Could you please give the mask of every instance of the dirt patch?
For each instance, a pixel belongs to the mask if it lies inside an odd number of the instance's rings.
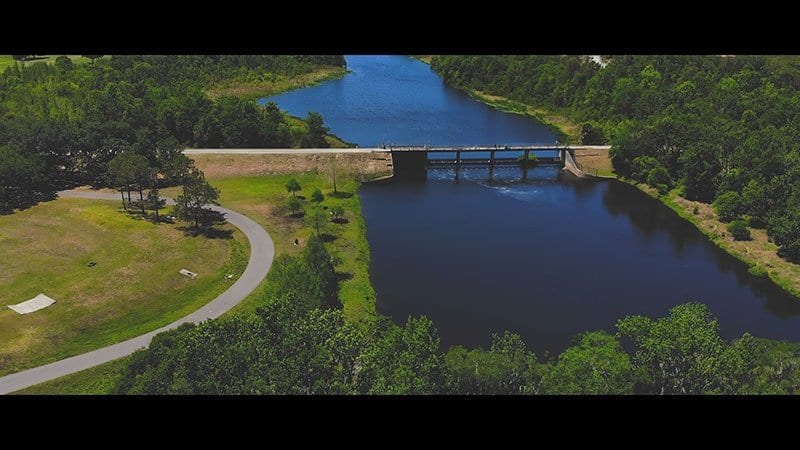
[[[613,165],[612,165],[608,150],[588,149],[577,149],[572,151],[574,158],[580,169],[587,173],[598,175],[604,175],[608,176],[613,174]]]
[[[332,165],[336,165],[341,173],[351,175],[363,181],[372,179],[392,174],[393,169],[391,155],[387,153],[345,153],[341,154],[256,155],[222,155],[218,154],[200,155],[192,155],[196,165],[208,178],[238,176],[254,176],[284,174],[303,173],[316,171],[322,173],[329,171]]]

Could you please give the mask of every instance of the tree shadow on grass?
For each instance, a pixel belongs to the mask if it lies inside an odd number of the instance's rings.
[[[187,236],[195,237],[200,236],[210,239],[232,239],[233,230],[210,227],[181,226],[176,228]]]
[[[341,217],[342,218],[337,218],[331,219],[331,222],[338,224],[345,224],[349,223],[349,220],[347,218]]]
[[[338,236],[326,233],[321,233],[320,238],[324,241],[322,242],[328,243],[332,242],[338,239]]]
[[[349,280],[351,280],[354,276],[352,273],[348,272],[335,272],[337,282],[341,282]]]
[[[330,197],[339,198],[349,198],[353,196],[353,193],[352,193],[340,191],[334,193],[332,192],[328,194]]]

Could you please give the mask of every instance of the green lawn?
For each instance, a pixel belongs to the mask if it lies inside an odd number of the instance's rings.
[[[375,305],[375,293],[369,278],[369,249],[366,237],[366,230],[361,211],[360,199],[355,194],[347,198],[335,198],[331,196],[333,186],[317,174],[310,174],[220,178],[208,180],[221,191],[220,203],[224,206],[243,213],[264,227],[269,233],[275,244],[276,255],[299,253],[301,248],[293,245],[295,237],[305,242],[312,232],[300,219],[292,219],[280,211],[280,206],[289,196],[285,189],[286,182],[291,178],[297,179],[303,188],[298,194],[308,198],[315,187],[319,187],[326,196],[321,205],[329,207],[340,206],[346,210],[347,224],[330,223],[327,232],[337,238],[328,244],[329,251],[341,257],[342,263],[336,270],[353,276],[340,283],[340,295],[347,320],[365,324],[372,322],[376,316]],[[128,358],[111,362],[26,389],[19,393],[98,394],[109,393],[121,375]],[[262,294],[264,282],[262,286],[223,317],[235,314],[251,314],[263,301]],[[338,190],[347,193],[355,193],[359,184],[355,180],[337,180]],[[179,194],[181,188],[171,188],[164,191],[163,195],[175,197]],[[310,200],[304,200],[304,207],[308,207]],[[271,278],[268,274],[265,284]]]
[[[50,381],[39,384],[13,393],[25,395],[36,394],[51,394],[56,393],[64,395],[77,394],[112,394],[117,381],[121,378],[126,367],[131,357],[129,356],[116,360]]]
[[[40,62],[51,63],[60,55],[41,55],[43,58],[31,60],[22,61],[23,64],[28,65]],[[14,60],[11,55],[0,55],[0,72],[2,72],[5,68],[14,64]],[[91,61],[90,59],[79,55],[66,55],[76,64],[83,64]]]
[[[118,209],[118,202],[77,199],[58,199],[0,218],[0,375],[48,363],[128,339],[167,324],[199,308],[230,286],[246,265],[248,249],[245,237],[236,229],[232,239],[209,239],[202,237],[186,237],[176,224],[156,224],[129,216]],[[20,315],[4,306],[31,298],[42,292],[58,301],[52,307],[27,315]],[[177,273],[182,267],[199,273],[198,278],[191,280]],[[97,261],[96,267],[87,267],[88,261]],[[226,274],[234,274],[234,279],[227,279]]]
[[[322,206],[332,207],[342,206],[350,223],[342,224],[329,223],[326,232],[337,238],[328,244],[329,251],[341,258],[342,264],[336,270],[353,277],[340,283],[340,298],[344,306],[345,319],[355,322],[371,322],[375,317],[375,294],[369,279],[369,248],[366,238],[366,229],[361,212],[360,198],[355,194],[359,184],[351,179],[337,181],[338,190],[352,195],[347,198],[336,198],[332,196],[332,185],[316,173],[294,175],[278,175],[254,177],[238,177],[211,179],[211,183],[221,190],[220,204],[245,214],[263,226],[269,233],[275,243],[276,255],[298,253],[301,247],[293,245],[294,238],[299,238],[303,244],[313,231],[300,219],[289,218],[279,207],[288,199],[289,194],[285,189],[286,182],[292,178],[297,179],[303,190],[297,194],[308,198],[315,188],[320,188],[325,196]],[[258,306],[262,296],[260,288],[233,310],[237,313],[252,311]],[[312,203],[306,199],[303,204],[306,208]]]

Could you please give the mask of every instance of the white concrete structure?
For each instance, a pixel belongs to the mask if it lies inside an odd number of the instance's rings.
[[[43,294],[39,294],[34,298],[15,305],[8,305],[9,308],[20,314],[28,314],[50,306],[55,303],[55,300]]]

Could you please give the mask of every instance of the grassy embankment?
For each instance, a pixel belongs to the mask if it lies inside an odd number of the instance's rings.
[[[720,221],[712,206],[706,203],[688,200],[679,195],[679,190],[675,189],[664,195],[659,195],[657,190],[642,183],[637,183],[631,180],[623,180],[635,186],[647,194],[658,199],[682,218],[693,224],[716,245],[748,265],[752,275],[767,277],[785,290],[800,298],[800,265],[789,262],[777,256],[777,245],[770,241],[765,230],[761,229],[751,229],[752,241],[735,241],[727,230],[727,224]]]
[[[420,61],[426,64],[430,65],[433,55],[411,55],[411,57]]]
[[[58,199],[0,218],[0,252],[3,256],[0,273],[0,351],[0,376],[41,365],[128,339],[165,325],[199,308],[230,286],[246,265],[248,243],[240,231],[233,232],[232,239],[211,239],[185,236],[177,224],[155,224],[123,213],[118,202],[77,199]],[[31,298],[42,292],[55,299],[57,304],[32,314],[20,315],[4,306]],[[178,274],[183,267],[196,272],[200,275],[194,281]],[[86,266],[91,260],[97,263],[94,267]],[[227,274],[234,274],[234,279],[226,279]]]
[[[235,96],[247,99],[255,99],[317,84],[324,81],[341,78],[347,73],[347,69],[340,67],[321,67],[310,72],[293,76],[279,75],[273,73],[251,74],[246,77],[235,77],[216,83],[205,91],[210,98],[215,99],[224,95]]]
[[[472,97],[479,101],[502,111],[526,116],[530,117],[554,131],[557,135],[560,143],[576,143],[580,142],[579,131],[579,125],[562,114],[540,107],[536,107],[500,96],[472,89],[467,89],[466,92]]]

